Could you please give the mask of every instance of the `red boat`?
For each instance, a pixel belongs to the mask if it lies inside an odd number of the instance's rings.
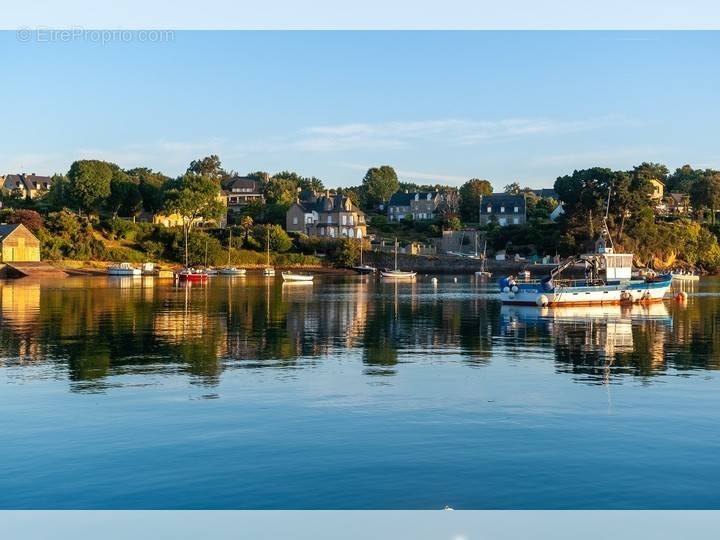
[[[195,270],[191,268],[186,268],[177,273],[177,276],[180,281],[197,282],[205,282],[208,278],[208,274],[201,270]]]

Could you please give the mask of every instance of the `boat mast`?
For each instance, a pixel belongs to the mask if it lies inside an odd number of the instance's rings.
[[[269,225],[266,230],[267,235],[266,233],[267,257],[267,265],[269,268],[270,264],[270,234]]]
[[[360,240],[359,238],[360,248],[360,266],[363,266],[363,242],[362,237]]]
[[[205,250],[204,265],[206,269],[208,265],[208,241],[206,238],[205,243]]]
[[[398,270],[398,266],[397,262],[398,258],[398,241],[396,236],[395,241],[395,250],[394,254],[395,270],[396,271]]]
[[[481,272],[485,273],[485,267],[486,251],[487,241],[488,240],[484,239],[484,244],[482,257],[481,266]]]
[[[232,229],[231,227],[229,233],[228,252],[228,257],[227,264],[229,268],[231,261],[231,255],[232,235]]]

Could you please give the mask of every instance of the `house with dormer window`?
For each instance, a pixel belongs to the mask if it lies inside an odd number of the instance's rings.
[[[482,196],[480,200],[479,225],[483,226],[492,223],[496,223],[501,226],[516,225],[520,225],[526,223],[526,199],[525,194],[521,194],[515,195],[502,193]]]

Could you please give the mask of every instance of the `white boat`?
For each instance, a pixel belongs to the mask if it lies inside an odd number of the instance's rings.
[[[312,274],[289,272],[291,271],[285,271],[281,273],[284,281],[309,282],[313,281],[314,276]]]
[[[266,241],[267,247],[267,259],[266,266],[263,270],[263,276],[275,276],[276,274],[275,269],[270,266],[270,231],[268,226],[267,231]]]
[[[492,273],[488,271],[487,272],[485,268],[486,254],[487,241],[485,238],[483,249],[481,260],[481,267],[480,271],[475,271],[475,276],[480,278],[487,279],[491,277]]]
[[[232,276],[241,276],[246,274],[246,270],[243,268],[238,268],[231,265],[231,259],[232,237],[232,229],[230,229],[229,234],[228,249],[227,262],[227,266],[218,270],[219,275]]]
[[[246,274],[246,269],[242,268],[230,267],[226,267],[218,270],[219,275],[232,276],[242,276]]]
[[[369,265],[363,263],[363,239],[360,239],[360,264],[352,267],[353,270],[359,274],[365,275],[374,273],[378,270],[376,268]]]
[[[698,281],[700,280],[700,276],[696,274],[681,272],[671,272],[671,274],[673,281],[684,281],[682,282]]]
[[[395,264],[395,268],[391,270],[387,269],[381,271],[381,275],[383,278],[400,279],[406,279],[404,280],[414,279],[416,276],[416,272],[412,271],[403,271],[398,269],[397,259],[398,253],[398,242],[396,237],[395,242],[395,251],[394,256]]]
[[[113,276],[141,276],[143,271],[139,268],[135,268],[132,264],[125,262],[119,264],[110,266],[107,269],[107,274]]]
[[[552,270],[548,276],[541,280],[517,281],[511,276],[500,280],[500,295],[503,304],[548,306],[567,305],[584,305],[634,303],[661,301],[670,288],[672,276],[668,274],[640,279],[633,279],[632,274],[633,255],[628,253],[615,253],[609,233],[606,226],[596,245],[596,252],[572,257]],[[585,279],[562,279],[562,273],[576,264],[585,264]]]

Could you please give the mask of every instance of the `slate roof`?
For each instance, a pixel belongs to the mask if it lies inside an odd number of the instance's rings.
[[[5,177],[3,181],[3,186],[5,189],[12,190],[17,188],[24,189],[28,191],[36,189],[40,189],[46,185],[51,185],[51,177],[47,176],[40,176],[33,174],[28,175],[22,173],[20,174],[10,174]]]
[[[505,207],[505,213],[513,213],[514,207],[518,205],[520,215],[526,213],[526,199],[524,195],[512,195],[503,193],[501,194],[494,194],[482,196],[480,203],[480,214],[488,214],[487,208],[490,206],[491,210],[490,214],[497,214],[501,213],[501,207]]]
[[[23,225],[18,223],[16,224],[0,224],[0,241],[4,240],[6,237],[20,227]]]
[[[419,194],[419,200],[427,200],[427,196],[430,195],[432,200],[439,195],[439,191],[410,192],[398,191],[392,195],[387,205],[388,206],[410,206],[411,201],[415,200],[415,196]]]
[[[349,212],[355,212],[359,214],[364,214],[357,206],[350,201],[350,206],[350,210],[345,209],[346,201],[350,200],[345,196],[337,195],[325,195],[318,198],[314,201],[300,201],[296,203],[307,213],[313,212],[322,213]]]
[[[554,188],[539,188],[541,189],[536,189],[530,190],[537,196],[543,198],[551,198],[559,201],[559,197]]]
[[[221,185],[222,189],[228,192],[232,192],[233,189],[247,189],[249,188],[253,190],[253,193],[259,193],[258,189],[259,185],[255,179],[248,177],[242,177],[236,176],[231,178],[224,180]]]

